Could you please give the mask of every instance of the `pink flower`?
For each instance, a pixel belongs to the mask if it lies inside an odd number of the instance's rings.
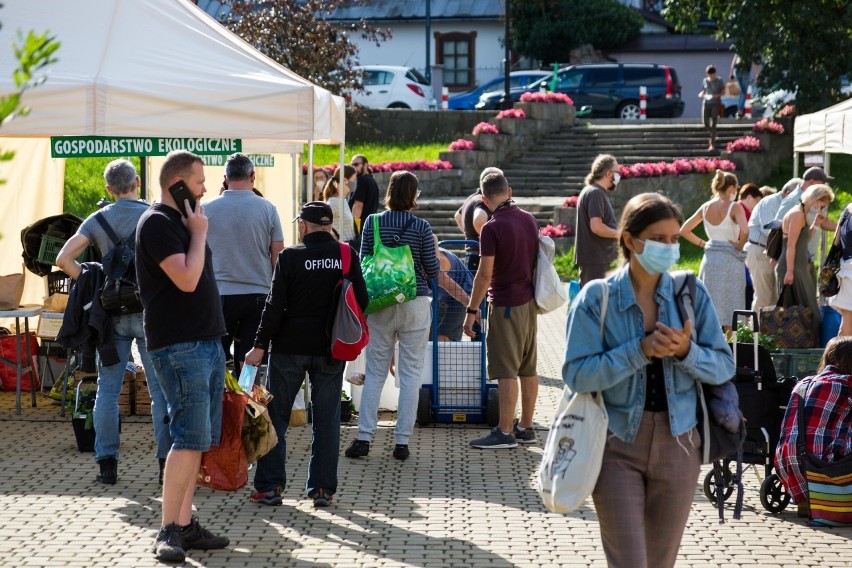
[[[777,118],[786,118],[793,117],[797,115],[797,110],[794,104],[788,104],[778,111],[775,116]]]
[[[521,95],[520,102],[533,102],[557,104],[574,104],[571,98],[565,94],[548,92],[543,93],[537,92],[528,92]]]
[[[779,123],[764,118],[756,122],[753,126],[752,131],[758,133],[767,133],[778,134],[780,135],[784,133],[784,127]]]
[[[727,144],[726,149],[729,152],[758,152],[763,150],[762,146],[759,140],[752,136],[746,136],[735,140]]]
[[[475,149],[475,144],[471,141],[463,139],[459,139],[449,144],[449,150],[454,151],[458,150],[467,151],[471,151]]]
[[[507,109],[499,112],[496,118],[500,119],[503,118],[526,119],[526,115],[523,109],[516,109]]]
[[[494,125],[487,122],[480,122],[473,128],[472,133],[474,135],[482,134],[484,133],[497,135],[499,132],[498,128]]]
[[[578,197],[579,196],[573,195],[575,196],[570,196],[566,198],[563,202],[562,206],[565,207],[577,207]]]

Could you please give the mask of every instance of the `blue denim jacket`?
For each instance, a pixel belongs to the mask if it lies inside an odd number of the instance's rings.
[[[646,393],[646,368],[650,361],[641,350],[639,342],[645,336],[643,314],[636,300],[629,274],[630,268],[626,267],[607,279],[590,282],[573,301],[568,315],[566,356],[562,370],[563,380],[570,389],[577,392],[602,391],[609,418],[609,431],[626,442],[632,442],[637,434],[644,408]],[[672,357],[663,358],[663,366],[672,435],[681,435],[696,425],[697,396],[696,381],[719,385],[734,376],[735,368],[731,350],[725,339],[713,305],[702,282],[697,280],[696,287],[694,333],[689,352],[683,360]],[[670,327],[682,328],[674,294],[673,278],[667,273],[663,273],[655,293],[655,298],[659,306],[658,321]],[[601,304],[604,285],[610,288],[602,342],[600,331]]]

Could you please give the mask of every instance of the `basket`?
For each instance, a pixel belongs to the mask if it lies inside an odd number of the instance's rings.
[[[48,274],[47,277],[48,295],[58,294],[70,294],[71,280],[68,275],[61,271],[55,271]]]
[[[812,349],[787,349],[770,352],[771,357],[778,377],[796,377],[801,378],[816,375],[824,350],[820,348]]]
[[[57,257],[67,239],[64,239],[44,234],[42,236],[37,258],[38,262],[45,264],[54,265]],[[80,262],[85,262],[88,250],[84,249],[83,253],[76,258]]]

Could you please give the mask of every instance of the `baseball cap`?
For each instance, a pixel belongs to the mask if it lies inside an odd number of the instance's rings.
[[[818,167],[811,167],[805,171],[803,176],[803,180],[807,181],[814,180],[822,182],[830,182],[834,180],[834,177],[828,176],[822,168]]]
[[[331,225],[333,222],[333,215],[332,208],[326,202],[318,201],[313,201],[304,204],[301,208],[299,215],[292,220],[294,222],[300,219],[313,224],[320,225]]]

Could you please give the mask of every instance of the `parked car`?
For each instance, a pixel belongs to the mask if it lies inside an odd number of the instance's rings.
[[[448,109],[453,110],[474,110],[477,103],[483,93],[493,91],[504,86],[505,77],[502,74],[469,91],[451,96],[448,101]],[[510,71],[510,88],[525,88],[533,82],[546,76],[551,76],[551,72],[538,70]]]
[[[352,102],[368,108],[385,108],[416,109],[420,110],[429,109],[433,99],[433,91],[428,81],[419,71],[411,67],[376,65],[354,67],[362,73],[363,92],[355,92],[350,95]]]
[[[606,64],[573,65],[558,70],[555,91],[570,96],[576,108],[590,107],[590,117],[607,118],[638,119],[640,115],[639,86],[647,86],[647,117],[652,118],[676,118],[682,116],[685,104],[681,97],[681,87],[675,69],[666,65],[604,63]],[[548,75],[525,89],[514,89],[509,92],[514,101],[519,101],[522,93],[550,89],[552,77]],[[483,94],[476,109],[498,109],[504,93],[500,91]]]

